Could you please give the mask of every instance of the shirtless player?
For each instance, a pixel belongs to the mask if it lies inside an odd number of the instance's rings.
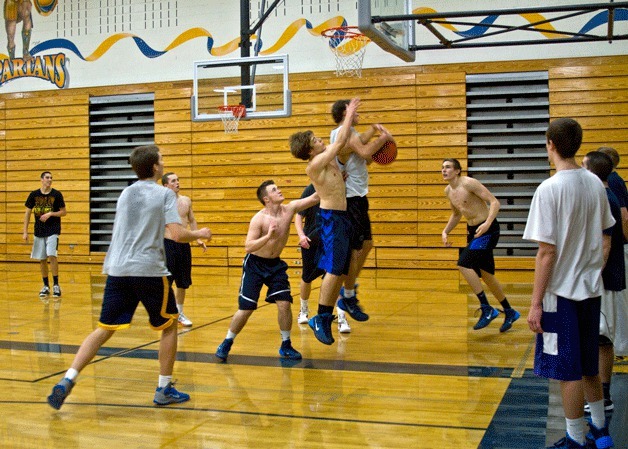
[[[443,160],[442,169],[442,176],[449,184],[445,189],[445,193],[451,204],[452,214],[442,233],[443,244],[447,247],[452,246],[448,239],[448,235],[464,216],[467,221],[467,247],[461,251],[458,262],[458,268],[480,301],[481,317],[474,327],[475,330],[482,329],[498,316],[499,311],[490,306],[482,287],[481,278],[485,282],[492,293],[501,304],[505,315],[505,320],[500,328],[500,332],[504,332],[510,329],[512,325],[520,316],[519,312],[511,308],[500,284],[494,275],[495,269],[494,265],[493,250],[499,241],[500,229],[496,217],[500,207],[500,203],[490,191],[476,179],[461,175],[461,166],[458,160],[452,158]]]
[[[351,226],[347,212],[347,203],[344,179],[336,161],[336,156],[351,150],[347,145],[352,132],[351,128],[359,105],[359,99],[355,98],[346,107],[345,119],[335,142],[327,146],[310,131],[294,133],[290,138],[291,154],[297,158],[308,161],[306,172],[320,197],[320,232],[322,248],[322,254],[318,267],[323,269],[326,273],[321,285],[318,310],[318,314],[309,320],[309,325],[313,330],[317,339],[330,346],[334,341],[331,330],[331,325],[334,319],[332,312],[338,296],[343,275],[348,273],[350,258],[350,238]],[[390,136],[384,132],[378,139],[380,147]]]
[[[279,257],[289,238],[289,230],[294,214],[317,203],[319,199],[316,193],[306,198],[292,201],[286,205],[282,205],[284,198],[280,190],[271,179],[262,183],[257,190],[257,197],[264,206],[251,220],[245,243],[246,255],[244,259],[242,280],[239,295],[239,308],[232,318],[226,338],[217,348],[216,357],[224,362],[227,358],[236,336],[241,331],[256,308],[263,284],[268,287],[266,302],[275,303],[278,309],[278,319],[282,341],[279,353],[282,358],[296,360],[302,359],[301,354],[292,347],[290,337],[292,325],[292,297],[287,272],[288,265]]]
[[[178,320],[179,324],[189,327],[194,323],[183,312],[186,294],[186,291],[192,284],[191,274],[192,262],[191,248],[189,243],[181,243],[175,242],[167,228],[164,237],[164,245],[166,253],[167,268],[170,272],[169,281],[176,283],[175,297],[179,314]],[[180,194],[180,184],[178,176],[173,172],[168,172],[161,177],[162,185],[174,191],[177,197],[177,208],[183,227],[189,227],[193,231],[198,229],[198,224],[195,218],[192,207],[192,202],[189,197]],[[198,246],[202,247],[204,253],[207,248],[205,243],[201,238],[196,241]],[[210,237],[207,241],[211,240],[211,233]]]

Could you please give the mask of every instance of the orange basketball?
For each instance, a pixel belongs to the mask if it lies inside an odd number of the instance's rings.
[[[391,163],[396,159],[397,155],[397,148],[395,140],[390,140],[385,142],[379,150],[375,153],[372,156],[373,161],[379,164],[383,165],[387,165]]]

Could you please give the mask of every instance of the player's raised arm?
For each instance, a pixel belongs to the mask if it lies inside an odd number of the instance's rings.
[[[334,156],[348,145],[352,132],[352,125],[354,122],[357,111],[360,104],[359,98],[353,98],[347,106],[345,116],[340,130],[334,143],[329,145],[328,149],[332,148],[330,151],[334,152]]]
[[[317,192],[307,197],[291,201],[287,206],[291,209],[293,213],[299,212],[315,205],[320,202],[320,198]]]

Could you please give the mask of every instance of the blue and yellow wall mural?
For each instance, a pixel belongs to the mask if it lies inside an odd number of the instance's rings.
[[[0,52],[1,69],[0,78],[0,88],[10,81],[18,78],[29,77],[47,80],[58,88],[67,87],[68,71],[67,58],[77,58],[82,62],[96,62],[108,54],[115,51],[120,42],[132,42],[141,56],[148,60],[153,60],[180,49],[191,41],[204,40],[206,55],[195,54],[193,59],[228,56],[239,57],[240,33],[235,37],[226,36],[228,40],[220,46],[207,27],[193,26],[181,32],[162,48],[148,42],[149,37],[129,32],[110,34],[96,44],[95,48],[86,48],[85,41],[81,44],[70,38],[58,37],[42,40],[31,46],[32,35],[37,31],[32,21],[47,20],[55,11],[59,0],[6,0],[4,10],[7,33],[7,54]],[[255,51],[262,55],[270,55],[282,51],[289,43],[311,37],[319,38],[323,30],[334,27],[347,26],[351,21],[342,14],[315,23],[305,18],[300,18],[284,26],[278,37],[267,44],[256,36],[252,36]],[[460,37],[481,36],[490,30],[489,26],[499,22],[500,15],[492,15],[484,18],[477,25],[462,29],[446,22],[436,24],[444,33],[448,32]],[[555,29],[551,23],[538,24],[545,19],[541,14],[520,14],[521,19],[530,23],[537,23],[533,28],[548,39],[578,39],[554,33]],[[608,24],[608,13],[604,11],[587,18],[582,18],[585,22],[581,24],[577,33],[585,33]],[[628,21],[628,9],[616,9],[615,22]],[[427,7],[419,7],[414,10],[414,14],[433,13],[438,11]],[[326,45],[341,46],[342,36],[338,39],[331,39]],[[233,14],[238,14],[237,1],[234,5]],[[30,10],[33,1],[35,11]],[[278,22],[272,25],[277,30]],[[16,43],[16,34],[21,36]],[[20,42],[23,48],[20,56]],[[300,34],[303,29],[307,35]]]

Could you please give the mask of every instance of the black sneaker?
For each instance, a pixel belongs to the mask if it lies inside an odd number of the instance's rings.
[[[344,298],[338,299],[337,303],[337,307],[346,312],[350,315],[352,319],[362,322],[369,320],[369,315],[363,312],[363,311],[356,296],[349,298]]]
[[[74,385],[73,381],[67,378],[64,378],[60,381],[54,386],[51,393],[48,397],[47,400],[50,406],[59,411],[65,400],[70,393]]]
[[[506,309],[502,312],[505,314],[505,318],[504,322],[500,328],[500,332],[505,332],[511,328],[513,323],[520,318],[520,313],[514,309],[510,308],[511,309]]]
[[[333,344],[335,340],[334,339],[331,330],[331,325],[336,316],[328,313],[322,313],[324,314],[319,314],[310,319],[308,323],[311,329],[313,330],[316,337],[320,342],[329,345]]]
[[[50,295],[50,290],[49,286],[45,286],[45,284],[42,289],[41,289],[39,293],[39,297],[45,297]]]
[[[472,329],[477,330],[484,328],[489,325],[491,321],[495,319],[499,315],[499,311],[490,306],[483,305],[477,310],[481,310],[481,315],[478,321]]]
[[[218,347],[215,354],[217,358],[224,362],[226,361],[229,353],[234,341],[233,339],[225,338],[221,344]]]
[[[57,298],[60,297],[61,297],[61,290],[59,286],[60,285],[53,285],[53,297]]]
[[[279,353],[282,358],[296,360],[302,360],[302,355],[292,347],[290,338],[287,340],[282,342],[281,346],[279,350]]]

